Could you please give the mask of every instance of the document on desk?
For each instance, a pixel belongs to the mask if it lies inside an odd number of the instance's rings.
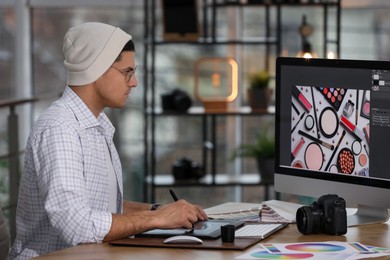
[[[295,203],[281,201],[277,200],[271,200],[263,202],[261,212],[261,221],[263,222],[280,223],[295,223],[296,221],[296,213],[298,209],[303,205]]]
[[[210,219],[241,219],[239,220],[246,219],[259,219],[262,206],[262,203],[248,203],[232,202],[228,202],[209,208],[205,209],[205,212]]]
[[[294,223],[297,209],[303,205],[287,202],[275,200],[271,200],[261,203],[249,203],[229,202],[213,207],[204,210],[210,219],[230,219],[251,220],[264,222],[271,223]]]

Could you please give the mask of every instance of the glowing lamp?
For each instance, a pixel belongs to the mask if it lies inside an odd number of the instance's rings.
[[[194,95],[204,106],[206,112],[221,111],[227,111],[228,107],[228,103],[232,102],[237,98],[238,92],[238,64],[233,58],[213,58],[202,58],[197,61],[195,65],[195,82]]]

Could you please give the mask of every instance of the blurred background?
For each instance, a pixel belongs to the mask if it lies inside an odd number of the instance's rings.
[[[118,26],[131,34],[136,45],[136,53],[138,86],[132,93],[124,109],[106,111],[116,128],[115,141],[122,160],[125,199],[152,202],[167,202],[171,200],[167,188],[172,184],[157,186],[146,181],[153,171],[157,175],[162,172],[169,176],[174,162],[185,156],[196,162],[203,162],[201,150],[206,146],[218,144],[215,162],[215,172],[239,177],[242,172],[257,174],[256,160],[249,158],[234,160],[230,157],[239,143],[250,143],[261,129],[273,128],[273,113],[260,114],[221,116],[212,121],[217,143],[204,143],[204,118],[195,116],[183,117],[169,115],[151,119],[148,109],[161,109],[161,95],[177,88],[187,92],[192,100],[194,107],[203,105],[194,96],[194,65],[201,57],[235,57],[239,67],[239,93],[234,107],[246,107],[248,103],[246,95],[249,74],[256,71],[267,70],[270,75],[270,88],[274,85],[274,64],[277,56],[295,56],[302,51],[304,40],[309,41],[312,53],[318,57],[329,58],[376,60],[390,60],[390,2],[383,0],[300,1],[283,6],[279,15],[273,1],[259,1],[260,5],[236,8],[242,1],[224,1],[196,0],[197,20],[200,27],[200,35],[215,30],[215,39],[240,39],[230,44],[213,44],[213,40],[205,44],[160,44],[165,37],[164,10],[163,1],[125,0],[70,0],[66,1],[48,0],[0,0],[0,204],[7,219],[10,232],[14,231],[14,212],[16,207],[18,182],[23,172],[23,151],[30,129],[43,110],[60,96],[66,84],[66,72],[63,64],[62,43],[64,35],[68,28],[85,22],[96,21]],[[190,201],[206,207],[228,201],[262,202],[265,198],[265,185],[258,185],[260,177],[256,176],[245,185],[175,185],[176,193]],[[273,37],[281,40],[277,45],[255,44],[241,44],[241,40],[248,42],[262,37]],[[311,198],[297,198],[284,194],[278,194],[282,199],[307,203]],[[205,7],[210,7],[213,3],[228,6],[218,9],[217,17]],[[310,33],[307,37],[301,32],[302,25],[309,25]],[[327,44],[325,38],[338,38],[337,43]],[[270,198],[276,197],[271,188]],[[326,26],[327,36],[323,37]],[[323,45],[327,45],[325,54]],[[271,4],[268,9],[263,6]]]

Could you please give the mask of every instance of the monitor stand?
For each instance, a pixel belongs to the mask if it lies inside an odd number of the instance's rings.
[[[347,224],[349,227],[363,225],[367,224],[382,223],[386,222],[389,218],[389,214],[388,209],[382,208],[372,207],[364,205],[358,205],[356,214],[351,215],[347,216]]]

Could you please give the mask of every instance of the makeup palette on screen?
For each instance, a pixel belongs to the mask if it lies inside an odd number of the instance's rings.
[[[306,168],[311,170],[364,176],[368,176],[369,160],[369,143],[370,133],[369,129],[370,109],[370,92],[361,90],[347,89],[332,87],[315,87],[294,85],[292,87],[291,114],[291,163],[292,167],[301,168]]]

